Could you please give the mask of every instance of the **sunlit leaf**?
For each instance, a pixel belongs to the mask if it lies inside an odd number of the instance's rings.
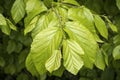
[[[81,47],[84,51],[85,53],[84,58],[83,56],[84,60],[83,58],[85,66],[91,68],[93,67],[93,63],[95,62],[96,53],[98,48],[98,46],[95,39],[94,38],[92,33],[85,27],[77,22],[68,22],[67,21],[66,26],[64,29],[68,35],[70,39],[72,39],[76,41]]]
[[[61,53],[59,50],[55,50],[52,54],[50,58],[46,61],[45,66],[46,68],[50,73],[56,70],[60,67],[61,63],[61,56],[62,58]]]
[[[45,67],[45,63],[50,57],[54,52],[54,50],[55,50],[59,49],[62,37],[62,33],[60,28],[56,27],[52,27],[48,28],[44,30],[37,34],[34,38],[31,46],[31,50],[30,55],[31,53],[32,60],[36,68],[39,73],[39,74],[43,74],[47,71]]]
[[[102,36],[107,39],[108,37],[108,31],[106,26],[105,23],[100,16],[96,15],[94,15],[94,19],[95,25],[97,29],[101,35]]]
[[[4,26],[7,25],[5,18],[1,13],[0,15],[0,23],[1,27],[3,24]]]
[[[55,13],[54,12],[50,12],[50,13],[40,16],[40,17],[37,23],[36,24],[35,30],[34,28],[32,32],[32,37],[34,37],[41,31],[49,27],[57,27],[59,24],[58,18],[57,18]]]
[[[8,26],[13,30],[17,31],[17,27],[8,19],[6,19]]]
[[[12,7],[11,11],[12,17],[15,22],[16,23],[17,23],[24,17],[25,13],[25,4],[23,0],[15,0],[15,1]]]
[[[25,26],[29,24],[34,17],[42,12],[47,10],[46,6],[44,5],[42,1],[38,0],[28,0],[26,3],[26,7],[27,17],[25,19]]]
[[[84,53],[83,49],[81,47],[77,42],[70,40],[64,40],[63,43],[63,55],[64,65],[67,70],[73,74],[76,75],[80,69],[81,69],[84,64],[83,59],[82,61],[81,55],[85,54]]]
[[[90,10],[83,6],[84,7],[78,8],[72,8],[68,9],[68,18],[71,20],[77,21],[81,24],[88,28],[92,33],[95,33],[95,28],[93,23],[94,19],[92,13],[91,14]]]
[[[39,18],[39,16],[36,16],[36,17],[32,19],[30,23],[26,26],[25,25],[24,34],[28,34],[27,33],[32,31],[36,26],[36,24]]]
[[[33,76],[37,76],[38,74],[37,70],[32,60],[31,54],[29,54],[26,59],[26,67],[28,71],[30,71]]]

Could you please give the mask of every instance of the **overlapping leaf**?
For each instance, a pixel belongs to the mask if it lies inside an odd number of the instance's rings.
[[[62,35],[61,29],[57,27],[52,27],[48,28],[44,30],[37,34],[34,38],[31,46],[31,50],[30,55],[31,53],[32,60],[36,68],[36,69],[39,73],[40,74],[44,74],[46,72],[45,63],[48,59],[49,58],[51,57],[52,53],[54,53],[54,49],[55,50],[59,49],[60,43],[61,43]]]
[[[53,51],[53,52],[51,56],[46,62],[45,66],[46,68],[50,73],[58,69],[61,65],[61,57],[62,59],[61,51],[60,50],[57,50]]]
[[[6,19],[1,13],[0,16],[0,27],[3,33],[6,33],[4,34],[9,35],[11,31],[8,25],[7,24]]]
[[[32,31],[36,26],[36,24],[39,18],[39,16],[37,16],[33,18],[30,23],[26,26],[25,27],[24,34],[28,34],[27,33]]]
[[[78,21],[86,27],[93,33],[95,33],[95,28],[93,23],[94,19],[92,14],[89,9],[85,8],[86,7],[83,7],[79,8],[72,8],[68,9],[68,18],[75,21]]]
[[[30,71],[33,76],[37,76],[38,74],[37,70],[32,60],[32,57],[30,53],[27,57],[26,62],[26,67],[28,71]]]
[[[47,10],[46,6],[44,5],[42,1],[38,0],[28,0],[26,3],[26,7],[27,17],[25,19],[25,26],[28,25],[29,25],[29,24],[34,17],[42,12]]]
[[[84,53],[83,49],[81,47],[77,42],[70,40],[64,40],[63,43],[63,55],[64,65],[67,70],[73,74],[76,75],[80,69],[80,67],[81,69],[84,64],[83,59],[82,61],[81,55],[85,54]]]
[[[96,56],[96,59],[95,64],[99,69],[104,70],[105,66],[104,56],[103,55],[101,51],[99,50]]]
[[[15,0],[15,1],[12,7],[11,11],[12,17],[15,22],[16,23],[17,23],[24,17],[25,13],[25,4],[23,0]]]
[[[108,31],[105,23],[100,16],[96,15],[94,17],[95,20],[94,21],[97,29],[101,35],[102,36],[107,39],[108,37]]]
[[[93,64],[95,61],[96,54],[98,47],[98,46],[94,38],[92,33],[85,27],[77,22],[68,22],[67,21],[66,26],[64,29],[69,36],[69,38],[74,40],[80,45],[83,50],[84,50],[85,54],[83,58],[84,58],[84,62],[86,67],[92,68]]]
[[[55,14],[55,13],[51,11],[52,12],[47,13],[49,14],[41,15],[37,23],[36,24],[35,30],[34,28],[32,32],[32,37],[34,37],[41,31],[49,27],[56,27],[60,24],[57,23],[59,23],[58,19]]]

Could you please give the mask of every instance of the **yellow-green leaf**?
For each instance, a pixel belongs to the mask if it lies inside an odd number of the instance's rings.
[[[81,57],[84,53],[84,51],[78,43],[72,40],[64,40],[63,43],[63,53],[64,67],[70,72],[75,75],[77,74],[80,69],[81,69],[84,64],[84,63]]]
[[[15,22],[16,23],[17,23],[24,17],[25,13],[25,4],[23,0],[15,0],[15,1],[12,7],[11,11],[12,17]]]
[[[95,25],[101,36],[102,36],[107,39],[108,37],[108,31],[105,23],[102,18],[98,15],[94,15],[94,19]]]
[[[53,52],[50,58],[46,61],[45,66],[46,68],[50,73],[58,69],[61,65],[61,57],[62,59],[61,51],[60,50],[57,50],[53,51]]]

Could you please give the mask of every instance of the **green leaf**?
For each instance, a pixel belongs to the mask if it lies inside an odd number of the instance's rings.
[[[120,9],[120,0],[116,0],[116,4],[119,9]]]
[[[4,61],[3,57],[0,56],[0,66],[3,67],[5,66],[5,59]]]
[[[33,76],[37,76],[38,74],[38,72],[32,60],[31,54],[27,54],[29,55],[27,56],[25,64],[28,71],[30,71],[30,72]]]
[[[27,56],[27,55],[29,52],[29,50],[25,49],[21,51],[18,57],[18,62],[19,64],[25,62],[25,60]]]
[[[102,70],[104,70],[105,66],[105,63],[103,54],[102,54],[101,50],[99,50],[96,56],[95,64],[96,66],[97,67]]]
[[[9,40],[7,48],[7,52],[10,54],[14,51],[16,47],[16,43],[12,40]]]
[[[85,27],[79,23],[77,22],[68,22],[67,21],[66,26],[64,29],[67,34],[68,34],[69,38],[74,40],[80,45],[83,50],[84,50],[85,54],[83,58],[84,62],[84,65],[89,68],[92,68],[93,67],[93,63],[95,62],[96,53],[98,48],[98,46],[95,39],[94,38],[92,33]]]
[[[23,0],[15,0],[15,1],[12,7],[11,11],[12,17],[15,22],[16,23],[17,23],[24,17],[25,13],[25,4]]]
[[[115,47],[112,54],[113,54],[114,59],[116,60],[120,59],[120,45],[119,45]]]
[[[75,0],[63,0],[64,3],[67,3],[75,5],[80,6],[79,3]]]
[[[32,31],[36,26],[36,24],[39,18],[39,16],[37,16],[33,18],[30,23],[26,26],[25,25],[24,34],[28,34],[27,33]]]
[[[17,80],[29,80],[29,78],[27,74],[23,73],[22,73],[18,75],[16,79]]]
[[[8,26],[13,30],[17,31],[17,27],[8,19],[6,19]]]
[[[6,74],[10,74],[11,75],[15,74],[16,70],[16,68],[14,64],[8,64],[10,65],[6,66],[4,70]]]
[[[83,49],[81,47],[78,43],[72,40],[64,40],[63,43],[63,53],[64,67],[70,72],[75,75],[77,74],[80,69],[81,69],[84,64],[83,59],[82,61],[81,55],[85,54],[84,53]]]
[[[83,6],[80,8],[69,8],[68,11],[68,18],[71,20],[77,21],[81,24],[88,28],[92,33],[95,33],[96,32],[95,29],[93,22],[94,20],[93,16],[90,10]]]
[[[11,30],[9,26],[7,25],[1,27],[2,32],[6,34],[6,35],[10,35]]]
[[[50,73],[58,69],[61,65],[61,55],[62,57],[61,52],[60,50],[55,50],[52,54],[50,58],[46,61],[45,66],[46,68]]]
[[[112,31],[117,32],[118,32],[117,27],[112,23],[108,23],[108,24]]]
[[[26,7],[27,17],[25,19],[25,26],[27,26],[31,21],[34,17],[42,12],[47,10],[46,6],[44,5],[42,1],[38,0],[28,0],[26,3]]]
[[[104,16],[104,17],[108,23],[108,24],[112,31],[117,32],[118,31],[116,26],[107,18],[109,17]]]
[[[40,17],[36,25],[35,29],[33,29],[32,33],[32,37],[34,37],[40,32],[45,29],[49,27],[55,27],[59,25],[59,23],[58,18],[57,18],[55,13],[51,11],[49,13],[41,16]]]
[[[0,13],[0,25],[3,26],[7,25],[6,21],[4,16]]]
[[[108,56],[106,52],[102,49],[102,51],[101,49],[104,59],[104,60],[107,66],[108,66]]]
[[[62,33],[60,28],[56,27],[50,27],[40,32],[34,37],[31,47],[31,51],[30,53],[34,64],[36,68],[39,73],[40,74],[44,74],[46,72],[45,63],[50,57],[52,54],[53,52],[54,54],[54,50],[58,50],[59,49],[62,38]]]
[[[95,25],[97,29],[101,35],[102,36],[107,39],[108,37],[108,31],[105,23],[100,16],[96,15],[94,15],[94,19]]]
[[[5,17],[1,14],[0,15],[0,27],[3,33],[7,34],[5,35],[10,35],[11,30],[10,29],[8,25],[7,24]]]

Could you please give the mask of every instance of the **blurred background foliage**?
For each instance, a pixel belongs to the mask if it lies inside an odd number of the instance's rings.
[[[24,27],[24,21],[23,19],[16,24],[15,23],[12,18],[11,16],[11,12],[10,11],[13,4],[15,0],[0,0],[0,13],[4,15],[4,17],[8,18],[8,19],[18,27],[17,31],[11,30],[9,31],[11,31],[9,36],[0,31],[0,80],[120,80],[120,60],[114,60],[112,54],[113,50],[116,46],[120,45],[120,11],[118,7],[116,1],[118,0],[76,0],[80,5],[84,5],[94,13],[96,13],[102,16],[106,16],[116,25],[118,29],[118,33],[113,33],[110,29],[109,32],[109,39],[104,42],[99,44],[106,52],[108,56],[109,64],[110,65],[106,66],[105,70],[103,71],[95,67],[92,69],[90,69],[83,67],[77,75],[74,75],[68,72],[69,71],[64,71],[63,75],[61,77],[48,74],[39,76],[37,77],[33,76],[26,70],[25,65],[25,61],[28,54],[30,50],[30,47],[32,40],[31,36],[29,34],[25,36],[24,35],[23,31]],[[51,6],[46,3],[47,0],[43,0],[48,7]],[[52,1],[53,0],[48,0],[50,1]],[[58,0],[54,0],[56,1]],[[119,53],[120,55],[120,52]]]

